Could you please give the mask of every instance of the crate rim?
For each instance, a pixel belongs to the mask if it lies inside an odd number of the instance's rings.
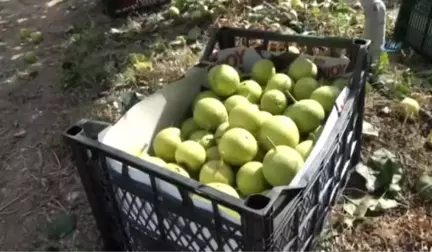
[[[334,44],[344,44],[346,48],[348,44],[354,49],[369,48],[372,42],[371,40],[362,38],[347,38],[335,36],[322,36],[294,34],[282,34],[277,32],[271,31],[267,31],[256,29],[247,29],[227,26],[217,27],[214,26],[209,29],[209,36],[210,38],[205,49],[199,61],[207,61],[211,55],[218,38],[218,34],[224,32],[235,33],[234,36],[243,37],[250,37],[267,40],[297,42],[301,41],[306,43],[310,42],[313,44],[320,44],[324,46],[328,44],[330,39]]]

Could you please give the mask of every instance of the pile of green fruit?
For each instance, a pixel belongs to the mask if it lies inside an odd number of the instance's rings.
[[[179,128],[173,127],[166,128],[157,133],[152,144],[155,157],[145,152],[139,154],[139,156],[162,167],[220,190],[238,198],[246,197],[252,194],[265,193],[274,186],[288,185],[304,165],[318,138],[344,83],[341,79],[330,82],[317,80],[317,66],[310,60],[301,55],[290,64],[286,73],[281,72],[277,73],[273,62],[267,59],[261,59],[253,65],[249,79],[241,80],[239,72],[231,66],[224,64],[213,66],[208,74],[209,90],[201,92],[195,99],[192,105],[192,116],[184,121]]]

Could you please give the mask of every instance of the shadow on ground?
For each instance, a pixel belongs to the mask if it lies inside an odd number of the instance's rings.
[[[0,114],[2,121],[0,128],[0,170],[2,174],[0,181],[0,231],[0,248],[11,250],[100,250],[98,235],[81,183],[74,166],[71,162],[69,149],[62,142],[61,133],[79,119],[84,118],[100,119],[112,122],[122,113],[119,98],[123,93],[133,90],[148,94],[179,77],[197,61],[198,52],[203,48],[199,45],[193,50],[178,35],[187,34],[191,27],[161,21],[160,13],[136,15],[132,17],[113,20],[104,14],[100,1],[70,1],[2,0],[0,9]],[[43,41],[37,42],[22,40],[20,32],[22,28],[43,32]],[[131,60],[133,53],[140,54],[141,68],[137,68]],[[26,60],[30,50],[35,57],[34,63]],[[68,235],[64,237],[61,231],[67,230]],[[58,225],[62,226],[58,232]]]

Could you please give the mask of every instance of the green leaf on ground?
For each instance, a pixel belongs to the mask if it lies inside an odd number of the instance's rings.
[[[76,227],[76,218],[74,215],[68,214],[59,214],[51,221],[42,226],[39,227],[38,230],[43,233],[46,237],[50,239],[55,240],[62,238],[66,236],[74,231]]]
[[[401,181],[403,174],[403,169],[400,163],[397,159],[395,155],[386,149],[382,148],[374,152],[368,161],[369,173],[374,176],[363,176],[364,173],[358,173],[361,175],[367,180],[367,188],[371,193],[380,189],[396,189],[397,192],[400,188],[390,185],[397,184]]]

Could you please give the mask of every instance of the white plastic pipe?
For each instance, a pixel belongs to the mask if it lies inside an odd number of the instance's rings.
[[[381,54],[381,48],[385,41],[386,17],[386,7],[382,0],[360,0],[363,7],[365,16],[364,31],[363,37],[372,41],[370,48],[370,51],[372,63],[377,63]]]

